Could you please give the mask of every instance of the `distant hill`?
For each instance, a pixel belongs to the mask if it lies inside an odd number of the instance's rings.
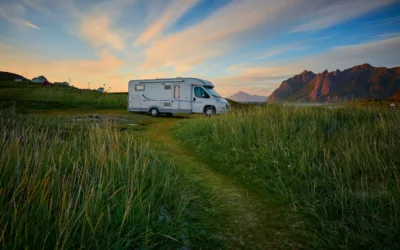
[[[0,81],[14,81],[16,79],[21,79],[26,80],[26,78],[20,75],[8,72],[4,72],[0,71]]]
[[[240,91],[226,98],[233,100],[237,102],[245,103],[264,102],[266,101],[268,97],[266,96],[251,95],[245,92],[241,91]]]
[[[374,67],[368,64],[363,64],[342,71],[338,70],[331,72],[325,71],[318,74],[306,70],[299,74],[282,82],[280,86],[269,96],[268,102],[292,101],[309,102],[333,102],[345,100],[352,100],[372,98],[379,99],[391,99],[395,93],[400,90],[400,67],[392,68],[378,67]]]

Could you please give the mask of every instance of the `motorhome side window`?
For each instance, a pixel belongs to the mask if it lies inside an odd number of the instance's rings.
[[[203,88],[199,87],[195,87],[194,89],[195,95],[198,98],[210,98],[208,94]]]
[[[145,85],[143,84],[138,84],[136,85],[135,86],[135,91],[144,91],[145,87]]]

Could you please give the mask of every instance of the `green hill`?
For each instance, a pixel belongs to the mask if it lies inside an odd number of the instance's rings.
[[[8,72],[4,72],[0,71],[0,81],[14,81],[16,79],[22,79],[26,80],[26,78],[20,75],[13,73]]]
[[[73,87],[52,85],[45,87],[40,84],[27,81],[20,82],[10,81],[0,81],[0,108],[14,106],[18,109],[24,110],[41,109],[51,109],[55,108],[59,109],[72,108],[84,108],[107,109],[123,109],[126,107],[127,93],[119,93],[115,94],[111,93],[102,93],[95,91],[77,89]],[[7,74],[0,74],[3,80],[6,78]],[[9,76],[16,75],[10,73]]]

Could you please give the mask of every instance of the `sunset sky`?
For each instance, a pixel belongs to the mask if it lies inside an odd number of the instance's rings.
[[[253,94],[268,95],[285,79],[306,69],[316,72],[348,68],[358,64],[369,63],[375,66],[400,66],[400,0],[114,0],[110,1],[80,0],[0,0],[0,70],[26,75],[29,79],[43,74],[51,81],[71,81],[72,85],[86,89],[89,81],[92,89],[106,84],[113,91],[126,91],[129,79],[155,78],[185,76],[204,78],[213,82],[217,91],[226,96],[241,90]]]

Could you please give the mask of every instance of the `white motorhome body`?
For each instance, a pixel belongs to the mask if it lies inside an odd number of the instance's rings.
[[[169,78],[165,79],[141,80],[133,80],[129,81],[128,92],[128,112],[149,112],[151,115],[156,116],[161,113],[169,114],[180,113],[204,113],[209,116],[213,114],[220,114],[228,111],[230,106],[226,99],[222,98],[219,94],[214,91],[214,87],[212,83],[205,80],[194,78]]]

